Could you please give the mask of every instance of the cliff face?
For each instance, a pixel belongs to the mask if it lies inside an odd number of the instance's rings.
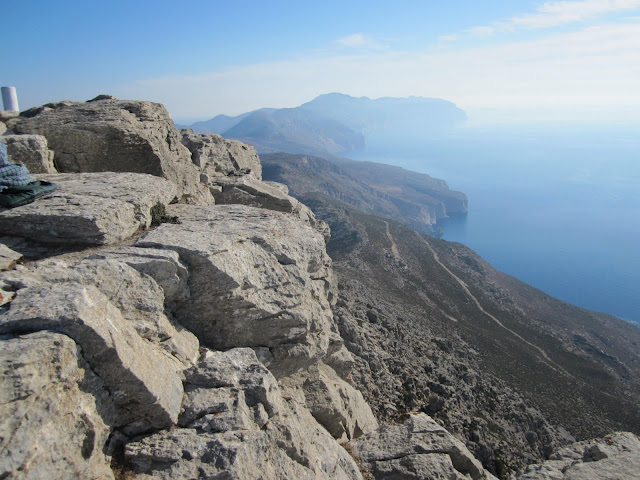
[[[352,340],[357,331],[346,329],[333,264],[324,244],[330,237],[328,226],[278,184],[262,181],[260,163],[252,147],[216,136],[176,130],[161,105],[102,96],[86,103],[61,101],[16,115],[0,115],[0,130],[14,145],[39,178],[57,183],[57,191],[32,203],[0,213],[0,478],[334,479],[451,478],[494,478],[461,441],[424,413],[393,417],[379,404],[370,388],[364,390],[377,416],[355,385],[362,385],[364,343]],[[337,240],[344,243],[367,236],[366,228],[351,236],[336,227]],[[397,386],[383,375],[378,381],[381,391]]]

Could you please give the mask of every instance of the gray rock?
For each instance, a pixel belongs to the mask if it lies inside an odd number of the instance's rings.
[[[7,130],[6,124],[4,122],[0,121],[0,135],[4,135]]]
[[[183,393],[182,383],[178,373],[180,366],[168,353],[140,337],[131,324],[108,298],[94,286],[68,282],[21,288],[16,293],[16,297],[11,301],[9,311],[0,316],[0,334],[17,334],[42,330],[48,330],[63,333],[74,339],[82,349],[85,358],[93,370],[102,380],[111,393],[111,399],[118,408],[117,425],[136,423],[132,430],[144,430],[151,427],[162,428],[174,424],[177,420]]]
[[[96,286],[119,310],[130,326],[134,328],[140,337],[160,347],[184,365],[178,365],[178,370],[193,365],[198,358],[199,343],[193,334],[179,325],[174,323],[165,315],[163,291],[155,281],[123,262],[112,259],[104,259],[94,258],[102,255],[93,255],[89,258],[79,261],[71,259],[72,254],[38,262],[18,271],[8,272],[0,278],[6,285],[16,285],[20,288],[46,286],[51,284],[63,287],[69,283]]]
[[[263,179],[263,183],[279,190],[283,193],[287,195],[289,194],[289,190],[288,186],[282,183],[277,182],[273,181],[264,181]]]
[[[189,151],[181,144],[181,138],[164,106],[151,102],[105,99],[93,102],[61,102],[49,104],[22,112],[21,116],[9,121],[9,128],[20,134],[36,134],[45,136],[51,149],[55,151],[55,164],[60,172],[129,172],[144,173],[167,178],[177,186],[177,195],[182,202],[200,204],[213,204],[209,191],[199,180],[199,169],[192,163]]]
[[[305,403],[316,420],[336,439],[341,442],[349,441],[378,429],[378,423],[361,393],[339,377],[331,367],[320,362],[300,374],[300,382],[304,391]]]
[[[276,379],[258,360],[253,350],[246,348],[238,348],[223,352],[207,351],[199,363],[185,372],[185,395],[179,420],[179,425],[211,432],[223,432],[229,430],[258,430],[264,426],[269,418],[282,410],[282,399]]]
[[[233,349],[226,352],[207,352],[201,362],[187,371],[185,379],[185,398],[179,424],[186,428],[166,430],[125,445],[127,467],[137,474],[136,478],[190,479],[198,478],[253,479],[261,478],[302,479],[347,479],[356,480],[362,478],[352,458],[320,427],[307,410],[294,400],[284,398],[273,375],[258,360],[251,349]]]
[[[0,446],[0,477],[22,479],[74,479],[78,478],[113,479],[108,457],[102,451],[110,429],[105,423],[103,415],[110,416],[99,403],[103,385],[86,365],[73,341],[66,336],[48,332],[39,332],[21,337],[0,337]]]
[[[237,205],[231,206],[196,207],[173,205],[167,209],[168,213],[179,217],[181,224],[166,224],[146,233],[135,246],[168,249],[178,252],[181,260],[190,268],[189,287],[192,294],[188,301],[180,303],[175,313],[179,322],[193,332],[204,345],[218,349],[252,347],[260,351],[259,357],[278,376],[290,374],[309,365],[326,353],[330,338],[338,338],[331,311],[335,288],[330,259],[326,253],[322,237],[314,230],[291,215]],[[197,296],[192,292],[207,292]]]
[[[22,256],[22,254],[14,251],[5,245],[0,242],[0,271],[11,269]]]
[[[126,239],[140,229],[148,228],[152,219],[150,210],[156,203],[167,204],[175,197],[176,187],[171,182],[149,175],[126,173],[86,173],[82,174],[62,174],[40,175],[35,178],[56,183],[58,188],[55,192],[30,204],[0,212],[0,233],[23,237],[43,243],[93,245],[111,244]]]
[[[57,171],[53,163],[54,153],[48,147],[47,141],[45,137],[40,135],[4,135],[1,140],[6,144],[9,159],[15,163],[24,164],[31,174],[42,173],[56,173]]]
[[[482,465],[467,449],[463,444],[427,415],[422,413],[410,415],[404,423],[397,425],[384,425],[374,432],[363,436],[350,443],[357,456],[373,474],[377,480],[401,478],[451,478],[453,474],[458,476],[452,478],[471,478],[475,480],[494,477],[483,469]],[[424,477],[416,476],[415,471],[430,472]],[[449,462],[443,455],[448,456]]]
[[[186,266],[181,261],[176,251],[148,248],[126,247],[117,247],[109,249],[102,249],[99,253],[91,255],[87,258],[108,258],[122,261],[140,272],[149,276],[163,289],[166,304],[170,309],[175,310],[177,303],[186,301],[190,296],[188,281],[189,274]]]
[[[524,472],[518,476],[511,476],[515,480],[636,480],[640,471],[640,440],[637,435],[627,432],[618,432],[603,438],[575,443],[554,453],[547,462],[527,467]]]
[[[217,204],[239,204],[294,214],[304,221],[314,226],[316,222],[315,216],[309,208],[294,198],[284,193],[280,189],[259,180],[249,175],[240,176],[220,177],[214,179],[215,183],[222,187],[222,192],[214,196]]]
[[[196,133],[190,129],[179,130],[182,136],[182,144],[190,151],[193,163],[200,168],[201,172],[210,179],[220,176],[226,176],[234,174],[248,174],[259,180],[262,178],[262,166],[254,147],[235,140],[226,139],[216,134],[208,134]]]

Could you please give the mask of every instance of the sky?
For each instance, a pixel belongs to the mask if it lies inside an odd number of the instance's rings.
[[[445,98],[467,111],[471,124],[550,123],[594,123],[640,125],[640,0],[525,1],[521,0],[365,0],[309,2],[282,0],[193,0],[189,2],[139,0],[81,1],[59,0],[0,0],[3,22],[0,85],[17,87],[21,110],[59,100],[86,100],[104,92],[122,98],[163,102],[176,122],[187,123],[221,114],[235,115],[263,107],[295,107],[323,93],[336,92],[373,98],[415,96]]]

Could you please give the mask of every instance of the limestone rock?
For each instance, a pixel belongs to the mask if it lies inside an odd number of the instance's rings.
[[[17,334],[42,330],[59,332],[69,336],[82,348],[84,356],[91,368],[102,380],[111,393],[112,402],[118,407],[117,425],[136,423],[132,430],[167,427],[177,421],[183,390],[176,363],[169,354],[140,337],[134,328],[110,300],[93,285],[87,286],[73,282],[31,286],[18,289],[15,297],[11,302],[9,311],[0,316],[0,334]]]
[[[264,426],[270,417],[282,410],[282,400],[276,379],[258,360],[253,350],[246,348],[238,348],[223,352],[207,351],[203,359],[195,366],[185,372],[185,396],[179,421],[179,425],[211,432],[223,432],[229,430],[258,430]]]
[[[186,372],[185,385],[185,398],[179,424],[185,428],[162,431],[125,445],[126,466],[137,474],[136,478],[188,479],[197,478],[253,479],[263,478],[302,479],[344,479],[357,480],[362,478],[352,458],[317,423],[309,413],[297,403],[284,398],[273,375],[258,360],[251,349],[233,349],[226,352],[207,352],[201,362]]]
[[[315,216],[309,208],[294,198],[286,194],[280,189],[266,183],[260,181],[249,175],[241,176],[219,177],[214,179],[215,183],[222,187],[222,192],[215,196],[216,203],[221,204],[241,204],[261,208],[294,214],[304,221],[310,223],[313,227],[316,222]]]
[[[109,466],[109,460],[101,450],[110,431],[102,416],[110,417],[100,402],[102,384],[86,365],[73,341],[68,336],[47,332],[39,332],[19,337],[0,336],[0,446],[0,477],[22,479],[48,478],[70,479],[77,478],[112,479],[113,475]]]
[[[5,245],[0,242],[0,271],[8,270],[13,267],[20,258],[22,258],[22,254],[14,251]]]
[[[16,285],[20,288],[45,286],[51,284],[64,286],[68,283],[96,286],[110,300],[140,337],[160,347],[184,365],[176,365],[177,370],[193,365],[198,356],[199,343],[192,333],[170,320],[165,314],[163,292],[155,281],[125,263],[112,258],[101,260],[107,255],[93,255],[81,261],[69,261],[64,257],[40,261],[18,271],[8,272],[0,278],[7,285]]]
[[[55,151],[55,164],[60,172],[129,172],[144,173],[167,178],[177,186],[177,195],[182,202],[208,205],[214,202],[208,190],[199,180],[199,169],[192,163],[189,151],[182,145],[180,136],[164,106],[153,102],[135,101],[124,101],[106,98],[92,102],[64,102],[52,103],[25,111],[18,117],[9,121],[9,128],[20,134],[36,134],[45,136],[51,149]]]
[[[44,173],[57,173],[53,161],[55,153],[49,150],[46,138],[40,135],[4,135],[1,140],[6,144],[8,155],[11,162],[24,164],[31,174]]]
[[[287,195],[289,194],[289,190],[288,186],[282,183],[277,182],[273,181],[264,181],[263,179],[263,183],[279,190],[283,193]]]
[[[176,187],[171,182],[148,175],[125,173],[86,173],[82,174],[61,174],[39,175],[35,178],[56,183],[59,187],[55,192],[30,204],[0,212],[0,233],[24,237],[43,243],[94,245],[110,244],[126,239],[140,229],[148,228],[152,219],[150,210],[156,203],[167,204],[175,197]]]
[[[204,345],[218,349],[252,347],[258,351],[260,359],[278,376],[290,374],[309,365],[326,353],[330,339],[338,337],[331,311],[335,288],[330,259],[326,253],[323,240],[317,232],[294,217],[281,213],[238,205],[203,207],[172,205],[167,210],[170,215],[178,216],[181,224],[164,224],[145,234],[135,246],[168,249],[177,252],[190,271],[188,283],[191,292],[205,292],[180,303],[175,313],[179,322],[193,332]]]
[[[5,123],[1,121],[0,122],[0,135],[4,135],[7,131],[7,128]]]
[[[357,438],[364,434],[370,433],[378,428],[378,424],[369,406],[365,401],[361,393],[339,377],[331,367],[320,362],[300,374],[302,387],[304,391],[305,403],[316,420],[337,440],[343,442]]]
[[[176,251],[148,248],[126,247],[103,249],[97,254],[93,254],[87,258],[108,258],[122,261],[140,272],[149,276],[163,289],[166,304],[171,310],[175,310],[177,303],[186,301],[190,296],[190,291],[188,285],[188,278],[189,274],[187,268],[180,259]]]
[[[494,479],[492,475],[484,470],[481,464],[467,449],[463,444],[427,415],[421,413],[411,415],[404,423],[397,425],[384,425],[377,430],[351,442],[354,452],[372,473],[377,480],[401,478],[414,479],[429,478],[456,479],[469,478],[476,480],[485,478]]]
[[[628,432],[618,432],[600,439],[578,442],[560,450],[543,463],[526,467],[525,472],[517,476],[512,476],[512,480],[623,480],[637,480],[640,470],[640,440],[638,436]]]
[[[262,179],[262,166],[254,147],[235,140],[226,139],[216,134],[208,134],[196,133],[190,129],[179,130],[182,136],[182,144],[190,151],[193,163],[200,168],[201,172],[211,179],[218,176],[225,176],[242,173],[250,175],[258,180]]]

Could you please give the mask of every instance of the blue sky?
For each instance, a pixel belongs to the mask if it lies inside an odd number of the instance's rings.
[[[2,0],[3,65],[0,71],[0,84],[17,86],[22,109],[62,99],[85,100],[103,92],[123,98],[146,99],[164,103],[176,121],[206,119],[220,113],[236,114],[262,107],[293,107],[320,94],[337,91],[356,96],[423,96],[449,99],[468,112],[472,122],[591,122],[640,124],[640,0],[578,0],[574,1],[466,0],[329,1],[317,2],[285,1],[193,1],[183,4],[173,1],[70,1]]]

